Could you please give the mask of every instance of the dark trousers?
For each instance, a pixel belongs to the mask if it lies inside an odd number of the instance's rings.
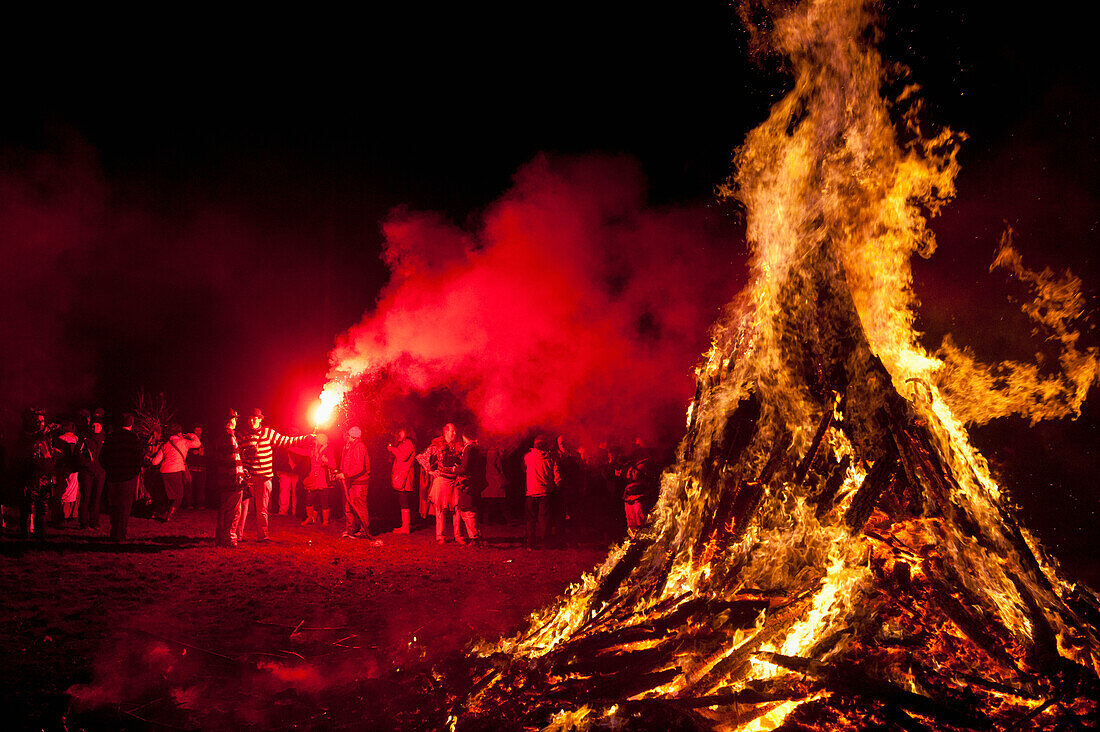
[[[127,537],[127,528],[137,489],[139,479],[136,475],[133,479],[115,483],[108,481],[106,485],[109,503],[110,527],[110,535],[112,540],[119,541],[125,541]]]
[[[45,538],[46,532],[46,522],[47,506],[52,493],[52,486],[40,488],[24,488],[20,503],[21,517],[21,534],[24,539],[29,538],[31,520],[33,515],[34,533],[37,538]]]
[[[196,495],[193,477],[189,469],[182,471],[183,481],[183,490],[180,503],[178,505],[179,508],[185,508],[189,509],[198,507],[199,504]]]
[[[345,483],[345,528],[347,533],[353,534],[359,532],[369,535],[369,514],[367,500],[368,483],[353,483],[349,485]]]
[[[190,472],[193,488],[194,499],[193,508],[207,508],[211,507],[220,508],[220,500],[216,506],[211,503],[217,499],[207,496],[206,481],[206,475],[205,470],[199,469],[191,469]]]
[[[526,545],[531,548],[538,546],[545,540],[550,503],[547,496],[527,496],[525,506],[526,541]]]
[[[231,535],[235,517],[243,498],[243,491],[242,490],[220,492],[220,501],[217,511],[217,522],[215,536],[215,546],[227,547],[235,543]]]
[[[80,486],[80,498],[78,518],[78,523],[81,528],[89,527],[98,528],[100,511],[105,481],[105,471],[101,470],[80,471],[78,475]]]
[[[182,471],[161,474],[163,484],[166,503],[162,516],[166,518],[170,516],[181,507],[182,503],[186,500],[188,481],[188,474],[186,470]]]

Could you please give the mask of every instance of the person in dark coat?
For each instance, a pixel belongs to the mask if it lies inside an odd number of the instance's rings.
[[[477,526],[477,514],[480,504],[480,497],[486,486],[486,460],[484,452],[480,449],[476,437],[476,432],[473,427],[468,426],[463,429],[463,444],[460,463],[456,471],[455,487],[458,492],[458,498],[454,518],[454,533],[456,541],[461,544],[460,523],[465,523],[467,537],[472,542],[477,542],[480,538]]]
[[[36,539],[44,539],[46,535],[46,520],[47,506],[56,488],[56,454],[49,438],[44,414],[35,410],[27,410],[23,416],[23,430],[18,442],[15,458],[16,479],[21,488],[21,534],[23,539],[29,539],[32,519]]]
[[[111,528],[110,535],[113,541],[126,541],[129,518],[132,510],[145,453],[145,444],[141,437],[133,432],[134,418],[132,414],[124,413],[119,420],[119,428],[111,433],[105,440],[100,455],[100,462],[105,472]]]
[[[215,439],[209,458],[209,466],[214,489],[219,498],[215,542],[216,547],[233,548],[237,547],[239,539],[235,532],[236,518],[241,511],[244,498],[244,490],[247,483],[235,430],[237,426],[238,414],[235,410],[229,410],[224,426]]]
[[[105,473],[99,460],[105,438],[103,421],[96,417],[90,424],[88,433],[82,437],[78,445],[77,453],[78,473],[80,485],[80,503],[78,515],[78,527],[82,529],[99,527],[100,506],[102,499],[105,482]]]

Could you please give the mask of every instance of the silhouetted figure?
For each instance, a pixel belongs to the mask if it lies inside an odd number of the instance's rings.
[[[487,523],[504,524],[507,518],[507,488],[508,482],[504,467],[504,450],[499,444],[495,443],[489,446],[486,455],[486,486],[482,494],[482,509],[481,514]]]
[[[100,457],[105,437],[104,425],[101,418],[95,416],[90,423],[88,434],[80,439],[77,450],[78,473],[80,484],[80,503],[78,515],[78,525],[80,529],[99,528],[101,507],[105,482],[105,473],[101,464]]]
[[[21,487],[21,534],[24,539],[29,538],[32,522],[36,539],[44,539],[46,535],[46,519],[47,505],[56,489],[56,454],[49,438],[44,413],[29,408],[23,415],[23,429],[16,448],[14,470],[17,482]]]
[[[468,426],[463,429],[463,443],[460,462],[456,472],[456,481],[455,486],[458,494],[454,520],[454,533],[456,542],[463,543],[460,530],[460,523],[465,525],[467,537],[471,542],[476,542],[481,538],[477,526],[477,517],[481,495],[486,485],[486,464],[485,455],[478,445],[475,428]]]
[[[124,413],[120,418],[118,427],[105,440],[99,457],[105,473],[111,523],[111,539],[121,542],[126,540],[128,524],[137,490],[145,453],[145,445],[143,439],[133,432],[134,418],[132,414]]]
[[[226,548],[236,548],[238,544],[238,536],[235,530],[237,518],[245,512],[242,508],[247,481],[235,431],[237,426],[238,414],[235,410],[229,410],[222,429],[216,437],[211,451],[209,464],[214,490],[219,499],[215,539],[215,546]]]
[[[193,433],[201,445],[188,451],[186,461],[186,474],[190,477],[184,497],[183,508],[201,508],[210,507],[210,500],[207,494],[206,445],[202,444],[203,438],[203,429],[201,425],[194,425]]]

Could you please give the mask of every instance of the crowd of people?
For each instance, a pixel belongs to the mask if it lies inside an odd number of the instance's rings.
[[[105,509],[112,540],[126,542],[129,520],[134,514],[171,523],[181,508],[207,508],[216,510],[215,546],[233,548],[245,539],[250,514],[255,516],[254,541],[271,541],[271,513],[303,517],[302,526],[329,527],[333,508],[343,507],[343,538],[381,542],[370,530],[371,461],[363,432],[357,425],[345,429],[341,446],[321,430],[307,435],[285,435],[264,424],[264,412],[254,408],[243,421],[237,411],[228,410],[220,427],[206,437],[198,424],[186,434],[176,421],[139,435],[133,414],[123,413],[108,427],[102,408],[50,423],[41,411],[26,410],[21,433],[9,460],[0,452],[0,465],[18,502],[20,531],[23,538],[44,537],[48,526],[74,525],[79,530],[98,530]],[[588,539],[612,540],[625,529],[631,537],[641,529],[657,496],[659,464],[638,439],[629,455],[603,442],[589,455],[584,448],[573,448],[565,436],[532,435],[516,449],[499,439],[482,444],[474,426],[449,423],[421,449],[412,428],[399,429],[387,446],[391,462],[389,480],[400,523],[391,533],[408,535],[422,523],[433,524],[437,543],[477,544],[482,538],[480,524],[522,519],[527,549],[564,545]]]

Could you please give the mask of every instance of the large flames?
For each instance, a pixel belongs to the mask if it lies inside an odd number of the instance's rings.
[[[915,332],[910,258],[930,255],[936,245],[926,222],[953,194],[959,134],[923,134],[913,86],[888,103],[879,93],[886,79],[881,59],[866,39],[869,21],[861,0],[807,0],[777,15],[767,28],[752,23],[757,7],[743,12],[752,32],[789,58],[796,83],[740,148],[727,192],[745,204],[754,280],[715,333],[702,365],[679,462],[663,476],[661,499],[648,532],[618,548],[558,606],[538,614],[520,636],[475,649],[494,663],[456,708],[459,723],[474,727],[502,717],[557,729],[678,724],[729,730],[885,728],[912,729],[1041,729],[1095,718],[1100,662],[1100,604],[1091,592],[1068,582],[1016,520],[963,426],[983,415],[1024,414],[1037,418],[1074,413],[1097,374],[1096,352],[1078,350],[1069,322],[1081,313],[1073,279],[1028,273],[1008,247],[997,258],[1047,299],[1032,315],[1062,343],[1064,375],[1050,377],[1019,365],[985,371],[960,349],[928,353]]]

